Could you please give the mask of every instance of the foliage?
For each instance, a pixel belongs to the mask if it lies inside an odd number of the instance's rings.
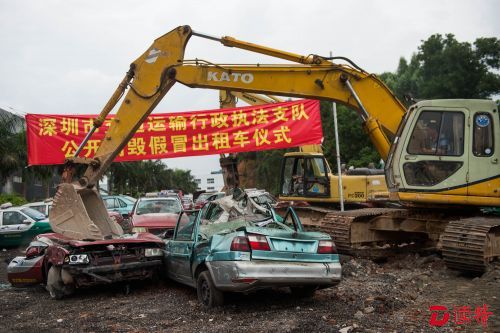
[[[143,193],[156,191],[164,189],[179,189],[186,193],[191,193],[195,191],[197,186],[189,170],[170,169],[158,159],[154,161],[122,162],[117,162],[112,164],[110,170],[109,175],[111,182],[111,192],[116,193],[129,193],[134,196],[139,196]]]
[[[457,41],[452,33],[444,36],[435,33],[420,45],[417,53],[412,56],[409,64],[405,59],[401,58],[396,73],[385,73],[380,76],[396,93],[401,99],[406,93],[417,99],[460,98],[472,99],[477,98],[486,98],[500,93],[500,76],[498,72],[500,65],[500,41],[496,38],[477,38],[473,44]]]
[[[0,185],[4,184],[7,178],[26,164],[25,159],[26,150],[25,150],[23,142],[24,136],[22,132],[22,119],[16,116],[0,115],[0,139],[1,137],[0,146]]]
[[[341,163],[345,163],[347,167],[351,166],[358,167],[365,167],[370,163],[378,163],[380,158],[362,127],[361,121],[356,112],[344,106],[337,104],[337,115],[339,135],[339,145],[340,149]],[[333,113],[333,103],[321,101],[321,116],[323,128],[324,141],[322,147],[329,164],[336,171],[336,155]]]
[[[256,167],[255,174],[256,178],[255,183],[258,188],[263,188],[275,194],[278,193],[280,179],[279,178],[280,173],[281,169],[282,158],[285,152],[292,150],[281,149],[283,150],[276,150],[260,151],[255,154],[256,158]],[[239,159],[243,156],[238,156]]]
[[[14,194],[0,194],[0,205],[4,203],[5,203],[9,202],[13,204],[13,206],[19,206],[27,203],[29,202],[22,197],[18,195]]]

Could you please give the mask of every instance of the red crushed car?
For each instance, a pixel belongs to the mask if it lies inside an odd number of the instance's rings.
[[[59,299],[72,294],[76,288],[121,281],[141,280],[151,278],[161,270],[164,243],[160,238],[148,233],[121,236],[120,238],[91,241],[83,241],[71,239],[56,233],[48,233],[36,236],[27,249],[24,257],[16,257],[10,263],[7,270],[8,280],[13,286],[18,287],[41,284],[45,284],[52,298]]]

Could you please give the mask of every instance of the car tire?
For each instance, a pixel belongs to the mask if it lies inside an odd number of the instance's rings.
[[[74,285],[65,285],[61,277],[61,267],[51,266],[47,275],[47,281],[46,288],[49,293],[50,297],[57,300],[61,299],[65,296],[71,295],[74,291]]]
[[[294,297],[301,298],[310,298],[314,296],[315,292],[318,288],[317,286],[303,286],[299,287],[290,287],[291,292]]]
[[[197,281],[197,292],[198,298],[201,304],[206,307],[209,308],[220,306],[222,306],[224,302],[224,295],[221,291],[216,288],[208,271],[204,271],[199,274]]]

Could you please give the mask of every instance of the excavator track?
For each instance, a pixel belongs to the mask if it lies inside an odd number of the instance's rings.
[[[490,217],[472,217],[464,219],[452,221],[448,224],[442,237],[442,254],[448,268],[464,271],[481,272],[485,271],[493,260],[500,258],[500,218]]]
[[[335,242],[339,253],[352,255],[358,257],[372,259],[376,259],[385,258],[394,254],[409,250],[413,247],[411,244],[405,244],[396,241],[386,242],[382,241],[362,242],[355,242],[351,233],[354,224],[365,225],[367,229],[371,220],[383,215],[390,215],[399,216],[407,214],[407,210],[403,209],[383,208],[368,208],[350,211],[340,212],[332,212],[325,215],[321,222],[320,227],[321,231],[325,232],[330,234]]]

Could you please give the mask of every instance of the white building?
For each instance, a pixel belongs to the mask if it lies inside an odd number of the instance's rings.
[[[195,181],[198,185],[198,186],[197,190],[214,191],[220,191],[224,186],[222,171],[216,171],[209,174],[204,174],[194,175]]]

